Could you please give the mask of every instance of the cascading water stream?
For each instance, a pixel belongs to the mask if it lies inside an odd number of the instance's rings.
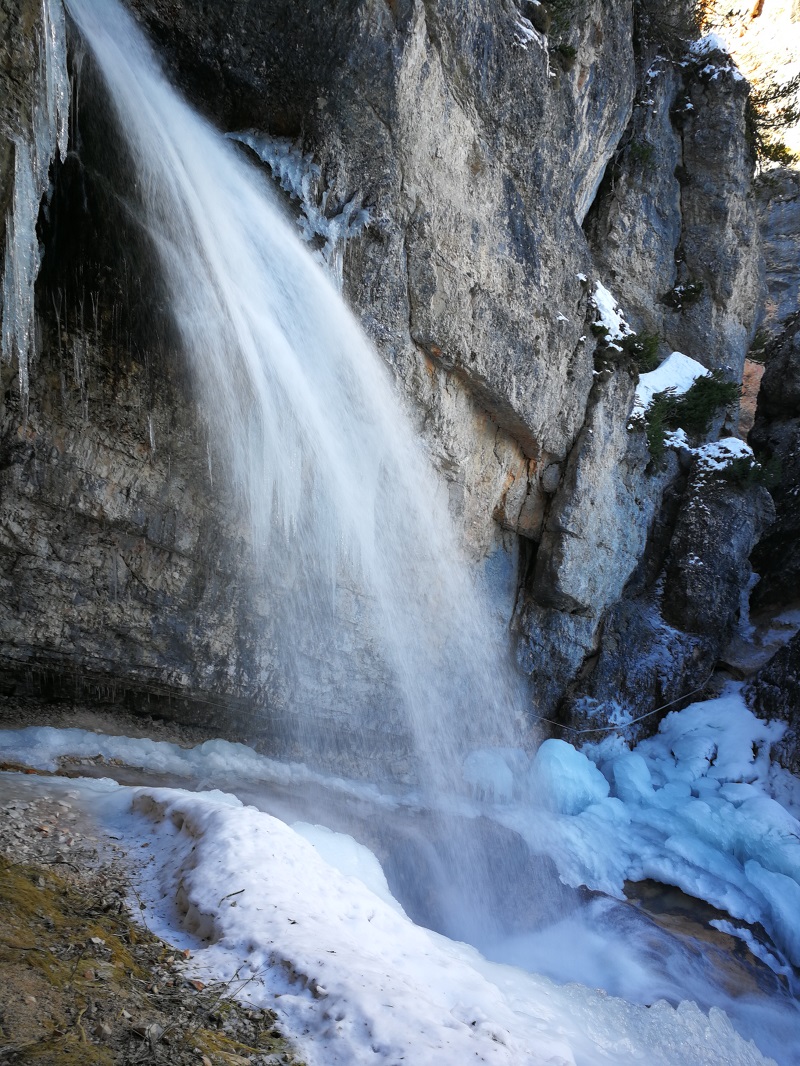
[[[290,708],[303,712],[302,747],[311,761],[344,744],[358,747],[362,716],[338,739],[341,724],[310,712],[322,701],[345,717],[349,707],[369,702],[369,729],[386,730],[385,763],[392,761],[391,733],[407,733],[413,741],[412,769],[427,796],[455,796],[461,787],[461,762],[470,746],[519,744],[521,702],[501,630],[476,588],[447,513],[446,493],[433,472],[381,362],[332,285],[286,221],[262,172],[182,101],[168,83],[140,29],[116,0],[68,0],[68,8],[102,73],[130,157],[135,161],[139,202],[131,205],[156,251],[170,307],[211,426],[214,442],[246,506],[255,575],[262,568],[281,591],[275,603],[283,655],[289,662]],[[480,897],[482,857],[473,846],[457,842],[475,898]],[[360,695],[372,670],[388,675],[383,704]],[[350,632],[341,633],[343,600],[356,618],[361,650],[354,664]]]

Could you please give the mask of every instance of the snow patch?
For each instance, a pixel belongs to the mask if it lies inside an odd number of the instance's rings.
[[[702,474],[718,472],[727,468],[736,459],[747,458],[754,460],[753,450],[740,438],[729,437],[707,444],[692,450],[696,458],[696,469]]]
[[[689,49],[689,54],[695,57],[708,55],[715,52],[719,52],[728,55],[730,50],[722,37],[715,33],[709,33],[699,39],[692,42]]]
[[[699,377],[708,376],[710,372],[697,361],[675,350],[652,372],[641,375],[637,386],[632,414],[633,418],[643,418],[655,395],[669,389],[677,396],[684,395]]]
[[[615,342],[636,334],[625,319],[624,312],[620,307],[610,291],[599,282],[596,282],[590,301],[597,312],[597,322],[605,328],[607,341],[611,347],[621,350]]]

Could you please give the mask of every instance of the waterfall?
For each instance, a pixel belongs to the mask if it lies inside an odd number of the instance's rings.
[[[115,0],[68,0],[68,8],[101,71],[131,158],[135,161],[140,202],[133,206],[154,247],[172,313],[213,435],[212,447],[246,506],[255,569],[270,573],[281,653],[288,664],[289,702],[312,706],[319,699],[337,712],[307,716],[301,739],[307,759],[361,743],[360,736],[383,732],[383,763],[392,763],[396,732],[413,739],[412,774],[427,795],[454,795],[462,786],[462,760],[470,748],[519,744],[521,701],[507,650],[508,639],[479,592],[448,513],[446,492],[418,440],[389,373],[325,273],[298,239],[262,169],[196,113],[174,92],[137,24]],[[375,677],[386,674],[383,700],[363,697]],[[366,703],[342,739],[339,717]],[[352,636],[340,619],[347,614],[360,642],[355,655]],[[359,758],[372,759],[366,740]]]

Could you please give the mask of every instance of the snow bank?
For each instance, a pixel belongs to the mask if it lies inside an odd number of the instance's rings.
[[[676,351],[670,354],[654,371],[641,375],[636,390],[632,417],[643,417],[653,398],[658,393],[671,388],[676,396],[685,394],[699,377],[708,375],[709,371],[694,359]]]
[[[77,728],[29,727],[18,730],[0,730],[0,756],[6,761],[49,771],[57,770],[64,759],[116,761],[154,773],[195,781],[200,787],[229,786],[234,782],[292,784],[321,783],[330,791],[361,797],[376,805],[394,803],[374,786],[319,774],[301,764],[280,762],[261,755],[247,745],[214,739],[192,748],[183,748],[175,744],[143,738],[107,735]]]

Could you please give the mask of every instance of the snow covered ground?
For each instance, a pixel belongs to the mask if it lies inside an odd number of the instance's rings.
[[[413,923],[393,897],[376,857],[350,837],[305,823],[293,827],[220,791],[120,787],[106,780],[68,783],[135,853],[149,856],[137,885],[154,931],[193,950],[198,975],[236,978],[243,995],[277,1009],[311,1065],[373,1063],[460,1066],[467,1062],[589,1066],[639,1064],[754,1064],[769,1061],[739,1033],[755,1036],[762,1050],[791,1066],[800,1013],[788,992],[780,1002],[734,994],[720,1000],[734,1021],[719,1011],[677,1002],[676,988],[710,1006],[694,978],[658,984],[652,945],[629,943],[619,917],[632,912],[615,903],[625,881],[651,878],[678,887],[726,912],[714,928],[741,938],[788,984],[800,957],[800,784],[769,761],[768,750],[783,727],[754,719],[734,685],[720,697],[667,716],[658,734],[631,751],[616,735],[580,752],[558,740],[546,741],[531,761],[518,752],[492,752],[469,763],[472,790],[502,797],[504,802],[474,802],[471,810],[513,829],[556,862],[563,881],[607,893],[545,927],[511,935],[488,953],[497,961]],[[281,766],[243,747],[216,741],[188,752],[164,743],[107,737],[76,730],[31,729],[0,733],[0,757],[51,769],[67,753],[120,759],[192,781],[301,778],[310,772]],[[774,946],[757,939],[752,927],[759,923],[770,932]],[[354,793],[378,801],[378,793],[352,785]],[[617,997],[587,986],[610,984]]]

